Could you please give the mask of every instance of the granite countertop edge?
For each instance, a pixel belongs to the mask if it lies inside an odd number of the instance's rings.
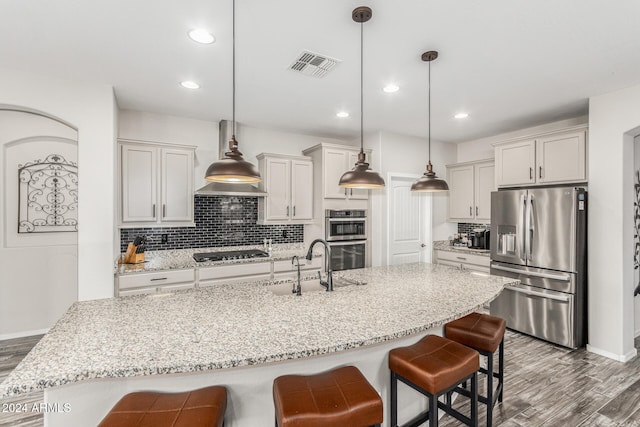
[[[473,249],[469,248],[452,246],[450,240],[441,240],[433,242],[433,249],[435,250],[452,252],[457,253],[461,253],[481,256],[488,257],[490,256],[490,250]]]

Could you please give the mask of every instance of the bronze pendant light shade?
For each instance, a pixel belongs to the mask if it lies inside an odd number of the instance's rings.
[[[208,167],[205,178],[206,181],[228,183],[253,183],[260,182],[262,179],[257,167],[243,158],[242,154],[238,149],[238,143],[235,136],[236,131],[235,108],[235,6],[235,0],[233,0],[232,15],[233,22],[232,27],[233,54],[232,61],[232,124],[233,127],[231,140],[229,142],[229,151],[225,153],[225,157],[213,163]]]
[[[431,61],[435,60],[438,56],[438,51],[429,51],[422,54],[421,59],[424,61],[429,63],[428,94],[428,114],[429,118],[428,127],[428,163],[424,175],[414,182],[411,187],[411,191],[418,192],[442,192],[450,190],[445,180],[438,178],[433,170],[430,158],[431,150],[431,111],[430,80],[430,71]]]
[[[369,165],[366,161],[366,156],[363,149],[363,23],[369,21],[372,16],[372,11],[369,7],[363,6],[353,10],[352,15],[352,19],[356,22],[361,24],[361,30],[360,87],[361,130],[360,128],[361,149],[358,155],[358,160],[353,169],[344,173],[341,177],[338,185],[343,188],[354,188],[367,189],[382,188],[386,185],[384,179],[376,172],[370,169]]]

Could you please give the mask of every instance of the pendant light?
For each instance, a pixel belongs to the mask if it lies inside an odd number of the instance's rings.
[[[430,158],[431,154],[431,108],[430,73],[431,62],[438,57],[438,51],[429,51],[422,54],[421,59],[429,63],[428,86],[428,115],[429,119],[428,126],[428,163],[424,175],[414,182],[411,187],[411,191],[420,192],[441,192],[448,191],[449,188],[445,180],[438,178],[433,170]]]
[[[232,136],[229,142],[229,151],[225,153],[225,157],[211,164],[208,168],[206,173],[205,180],[213,182],[232,183],[253,183],[260,182],[262,179],[257,167],[243,158],[242,154],[238,149],[238,142],[235,137],[236,131],[235,108],[235,70],[236,66],[235,49],[235,0],[233,0],[232,7],[232,45],[233,43],[232,53]]]
[[[361,112],[360,131],[361,148],[358,156],[358,160],[353,169],[344,173],[341,177],[338,185],[343,188],[359,188],[363,189],[382,188],[385,186],[384,180],[380,175],[369,168],[369,163],[366,162],[366,156],[363,149],[363,23],[369,21],[372,16],[372,11],[369,7],[363,6],[353,10],[352,14],[352,18],[355,22],[360,23],[361,31],[360,82],[360,108]]]

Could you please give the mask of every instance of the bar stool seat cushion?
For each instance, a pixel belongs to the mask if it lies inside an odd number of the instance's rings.
[[[383,410],[382,399],[358,369],[352,366],[345,366],[314,375],[287,375],[276,378],[273,385],[273,392],[277,424],[281,427],[313,427],[340,426],[360,427],[376,425],[382,423],[383,417]]]
[[[472,313],[468,315],[448,323],[445,326],[445,336],[450,339],[465,345],[485,352],[494,353],[497,349],[505,334],[506,321],[499,317],[478,313]]]
[[[212,386],[191,391],[175,393],[153,392],[136,392],[128,394],[121,398],[97,427],[197,427],[201,426],[222,427],[227,401],[226,388],[221,386]]]
[[[479,369],[479,357],[478,352],[463,345],[442,337],[434,335],[428,335],[413,345],[394,349],[389,352],[389,366],[390,370],[403,377],[433,395],[437,394],[458,383],[461,379],[471,375]]]

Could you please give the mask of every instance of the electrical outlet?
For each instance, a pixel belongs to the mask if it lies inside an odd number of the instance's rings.
[[[287,230],[282,230],[282,237],[286,239],[287,238],[289,237],[289,231]]]
[[[168,234],[161,234],[161,243],[165,244],[168,243]]]

